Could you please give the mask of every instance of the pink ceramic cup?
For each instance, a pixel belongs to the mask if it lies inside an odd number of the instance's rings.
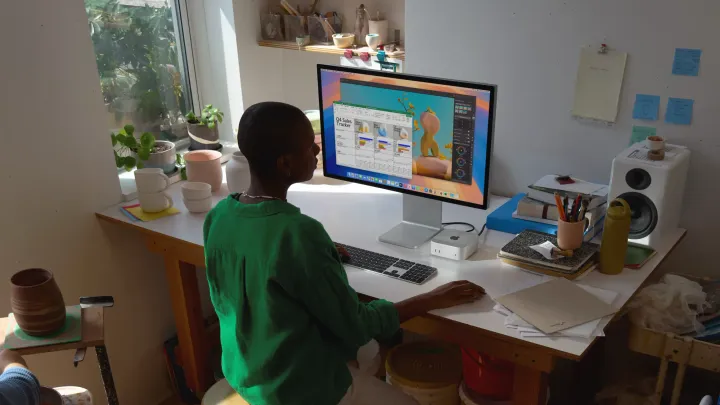
[[[193,182],[200,182],[210,184],[213,192],[220,189],[222,182],[222,174],[221,159],[222,155],[219,151],[205,150],[199,150],[186,153],[184,156],[186,167],[188,181]]]

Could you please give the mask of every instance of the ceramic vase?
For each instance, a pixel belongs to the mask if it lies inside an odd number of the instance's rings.
[[[176,169],[176,148],[173,142],[158,140],[154,142],[156,146],[165,145],[166,149],[161,152],[151,153],[148,160],[144,162],[144,168],[161,168],[166,175],[172,174]]]
[[[220,152],[208,150],[199,150],[186,153],[184,156],[188,181],[193,182],[198,182],[210,184],[213,192],[219,190],[222,184],[222,174],[221,159],[222,155]]]
[[[228,188],[231,193],[240,193],[247,190],[250,185],[250,173],[249,164],[246,158],[240,151],[234,152],[231,159],[226,166],[226,177]]]
[[[45,336],[58,330],[64,325],[66,316],[65,304],[60,290],[54,278],[53,273],[47,270],[35,268],[20,271],[11,277],[11,308],[19,328],[29,335],[34,336]]]

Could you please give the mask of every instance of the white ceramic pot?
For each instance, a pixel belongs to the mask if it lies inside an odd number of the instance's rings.
[[[250,185],[250,173],[249,164],[246,158],[239,151],[233,153],[232,157],[226,166],[226,176],[228,189],[232,193],[239,193],[247,190]]]
[[[380,38],[379,34],[375,34],[371,33],[371,34],[366,35],[366,42],[369,48],[373,50],[377,50],[377,49],[380,44]]]

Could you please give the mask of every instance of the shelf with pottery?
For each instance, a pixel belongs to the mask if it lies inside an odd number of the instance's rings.
[[[258,45],[262,47],[276,48],[292,50],[297,50],[309,52],[323,53],[328,54],[343,55],[347,49],[342,49],[332,45],[316,45],[298,46],[296,42],[263,40],[259,40]],[[403,49],[402,51],[386,52],[387,57],[405,61],[405,52]],[[372,56],[377,55],[377,51],[373,50],[368,47],[360,47],[352,50],[356,53],[368,52]]]

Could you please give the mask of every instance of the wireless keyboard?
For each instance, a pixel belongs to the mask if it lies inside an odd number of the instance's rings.
[[[366,250],[342,244],[336,242],[336,245],[344,248],[350,256],[350,260],[345,262],[344,264],[371,271],[416,284],[422,284],[438,272],[436,268],[429,266]]]

